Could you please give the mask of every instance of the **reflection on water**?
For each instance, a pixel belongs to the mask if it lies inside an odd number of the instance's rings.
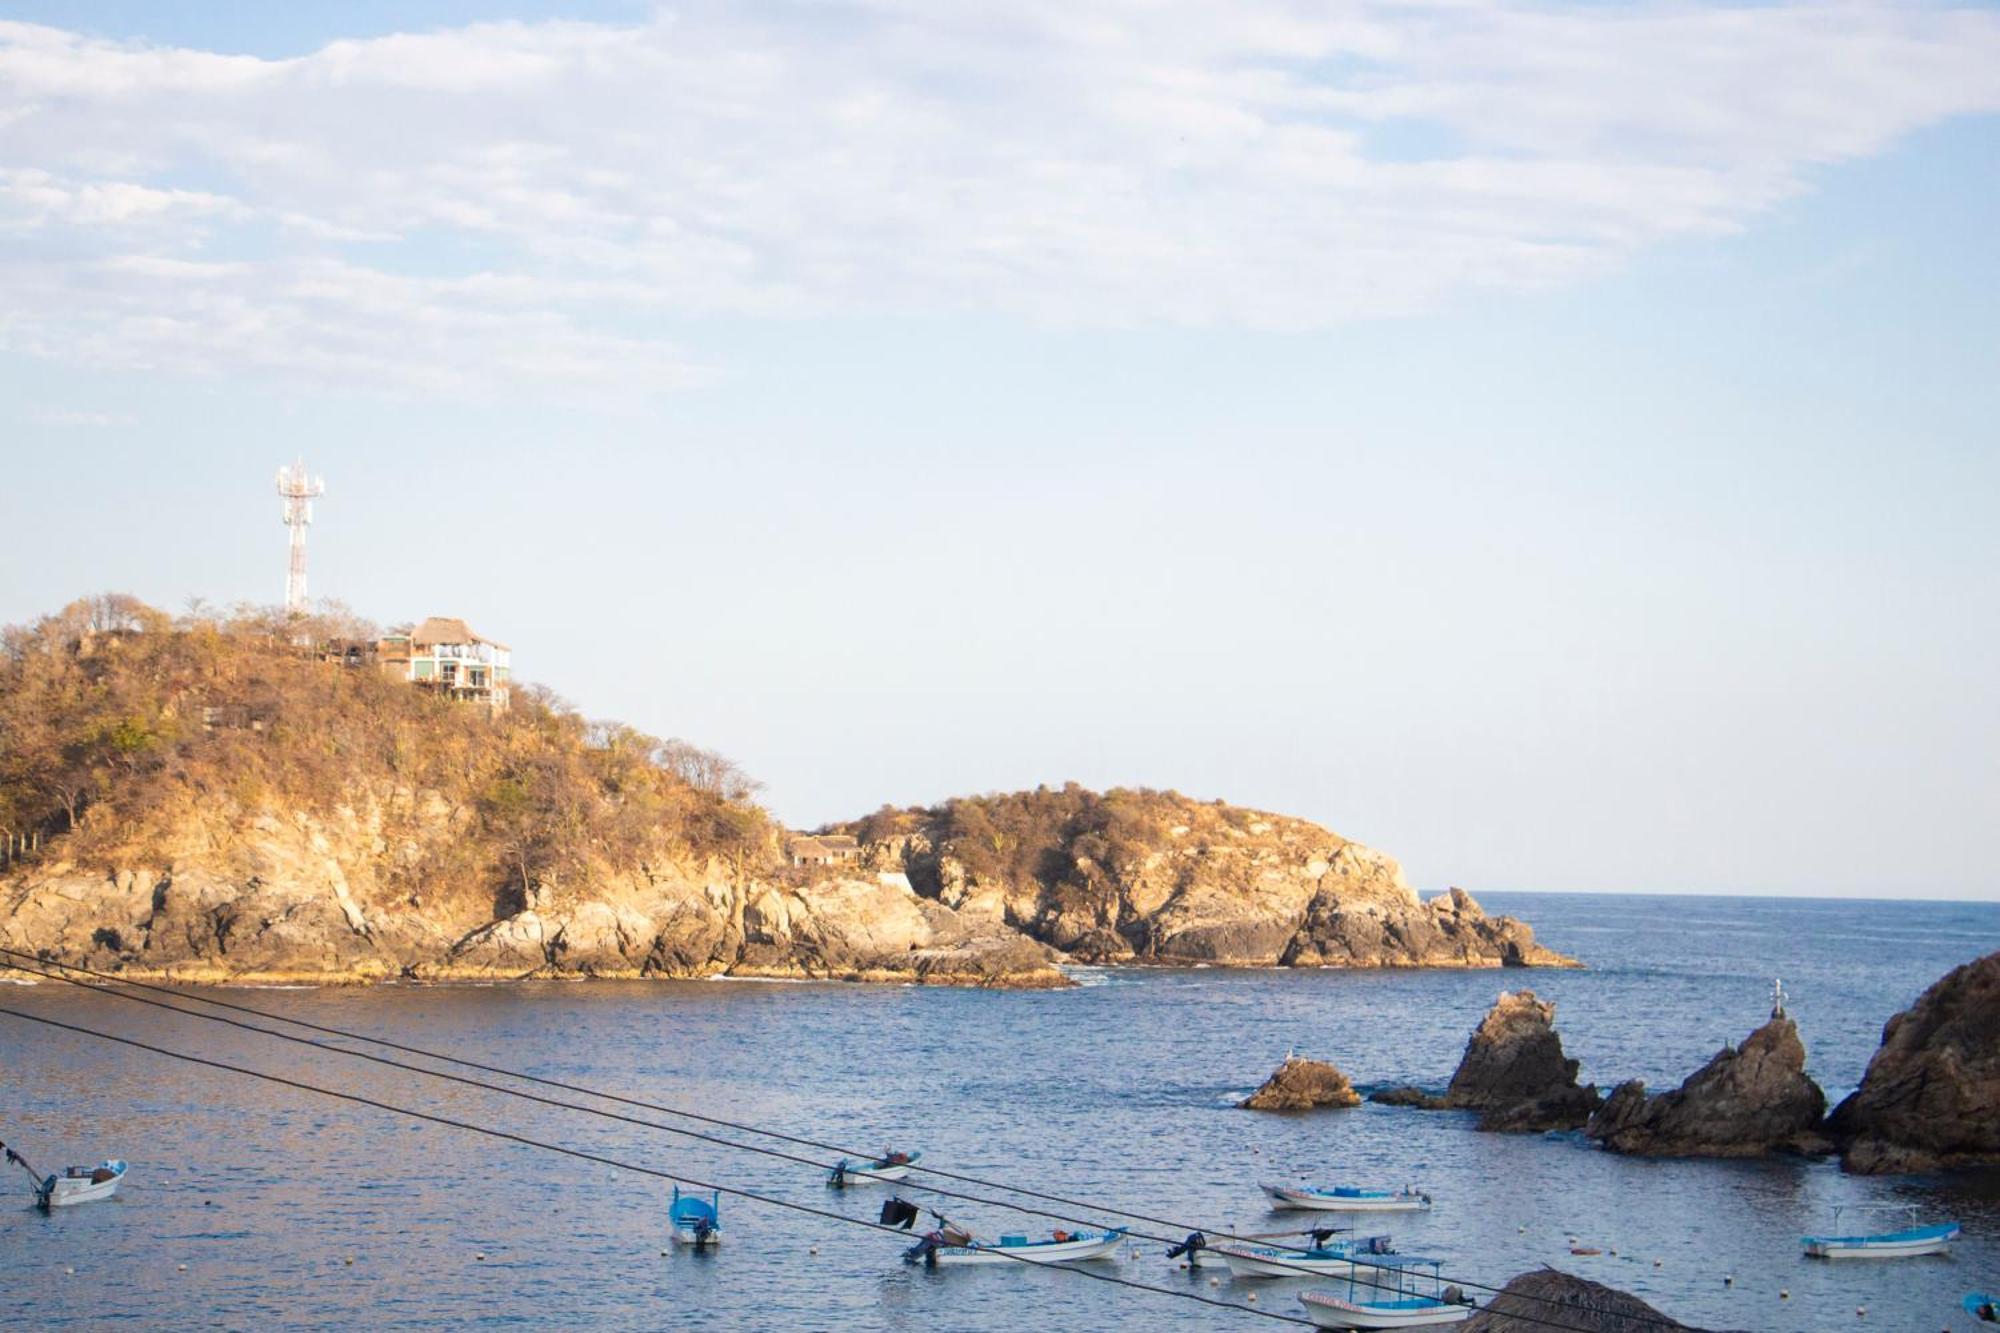
[[[2000,945],[2000,908],[1969,906],[1492,896],[1594,967],[1577,974],[1089,971],[1089,985],[1057,994],[697,983],[231,992],[247,1004],[871,1150],[886,1143],[923,1147],[927,1162],[1222,1228],[1273,1229],[1255,1185],[1262,1178],[1426,1184],[1439,1199],[1434,1213],[1381,1220],[1404,1249],[1444,1256],[1456,1277],[1495,1280],[1546,1262],[1631,1289],[1683,1318],[1726,1328],[1850,1328],[1865,1303],[1872,1328],[1970,1328],[1958,1296],[2000,1278],[2000,1176],[1860,1181],[1817,1162],[1643,1162],[1614,1158],[1572,1138],[1477,1135],[1466,1117],[1374,1107],[1302,1117],[1255,1116],[1230,1106],[1291,1048],[1334,1059],[1360,1083],[1442,1083],[1495,991],[1525,982],[1559,1002],[1559,1025],[1588,1078],[1673,1083],[1763,1019],[1771,975],[1783,974],[1818,1077],[1834,1096],[1856,1083],[1886,1018],[1947,968]],[[122,1154],[134,1163],[119,1200],[43,1217],[29,1210],[25,1175],[0,1196],[4,1304],[42,1323],[251,1326],[484,1324],[955,1329],[1217,1326],[1221,1312],[1044,1271],[905,1269],[892,1239],[725,1198],[728,1244],[718,1255],[666,1254],[663,1183],[0,1018],[1,1133],[43,1167]],[[1,1003],[860,1217],[872,1217],[882,1189],[831,1193],[805,1168],[401,1073],[52,986],[8,989]],[[1967,1225],[1953,1257],[1883,1265],[1806,1263],[1796,1241],[1847,1200],[1910,1200]],[[1296,1283],[1206,1285],[1145,1245],[1114,1272],[1285,1311]],[[950,1215],[989,1232],[1046,1225],[982,1204],[946,1203]],[[1605,1254],[1571,1257],[1570,1237]]]

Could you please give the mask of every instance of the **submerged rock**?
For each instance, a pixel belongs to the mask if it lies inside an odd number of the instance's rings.
[[[1674,1330],[1697,1333],[1701,1331],[1672,1320],[1631,1293],[1548,1268],[1518,1274],[1477,1313],[1460,1326],[1467,1333],[1538,1333],[1556,1326],[1578,1333],[1661,1333]]]
[[[1579,1128],[1601,1101],[1594,1085],[1577,1085],[1578,1061],[1565,1057],[1559,1036],[1553,1031],[1554,1005],[1526,990],[1502,994],[1471,1036],[1458,1068],[1439,1104],[1448,1108],[1482,1111],[1480,1129],[1525,1132]]]
[[[1239,1105],[1244,1109],[1279,1111],[1307,1110],[1330,1107],[1345,1108],[1359,1105],[1362,1099],[1342,1072],[1329,1063],[1294,1056],[1288,1058],[1252,1095]]]
[[[2000,1161],[2000,951],[1955,969],[1929,988],[1911,1008],[1891,1018],[1859,1088],[1836,1108],[1828,1127],[1842,1146],[1846,1169],[1866,1173],[1917,1171]]]
[[[1368,1096],[1368,1100],[1379,1104],[1414,1107],[1421,1109],[1447,1109],[1448,1105],[1442,1097],[1415,1086],[1404,1085],[1372,1091]]]
[[[1779,1013],[1737,1047],[1725,1047],[1675,1091],[1648,1097],[1640,1081],[1623,1083],[1590,1121],[1585,1132],[1614,1152],[1652,1156],[1755,1157],[1777,1152],[1824,1153],[1832,1146],[1821,1131],[1826,1102],[1823,1092],[1804,1071],[1805,1050],[1792,1020]]]

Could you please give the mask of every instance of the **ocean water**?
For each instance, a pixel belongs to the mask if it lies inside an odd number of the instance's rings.
[[[1546,942],[1591,964],[1582,972],[1090,971],[1078,988],[1052,994],[714,982],[226,991],[237,1002],[852,1147],[917,1146],[933,1165],[1216,1229],[1274,1230],[1304,1221],[1263,1207],[1260,1179],[1425,1185],[1435,1210],[1363,1221],[1407,1251],[1441,1257],[1455,1280],[1493,1283],[1545,1262],[1636,1292],[1677,1318],[1721,1329],[1969,1329],[1962,1293],[2000,1287],[2000,1172],[1928,1178],[1851,1179],[1826,1162],[1627,1161],[1571,1136],[1480,1135],[1465,1115],[1376,1107],[1294,1116],[1255,1115],[1232,1106],[1291,1050],[1334,1060],[1360,1084],[1445,1083],[1472,1028],[1500,988],[1529,986],[1558,1004],[1558,1027],[1589,1080],[1670,1086],[1764,1020],[1772,976],[1782,976],[1816,1076],[1834,1099],[1857,1084],[1885,1020],[1949,968],[2000,946],[2000,905],[1492,894],[1487,906],[1527,917]],[[133,1163],[119,1199],[43,1216],[31,1210],[27,1176],[0,1179],[0,1317],[14,1326],[799,1328],[908,1330],[1264,1327],[1248,1307],[1296,1315],[1304,1280],[1249,1283],[1173,1267],[1151,1240],[1100,1271],[1245,1307],[1238,1313],[1053,1271],[1002,1267],[930,1271],[901,1264],[896,1238],[727,1197],[720,1253],[665,1253],[665,1182],[0,1016],[0,1135],[44,1169],[120,1155]],[[0,1005],[859,1218],[873,1217],[885,1188],[831,1191],[806,1167],[380,1067],[54,985],[0,987]],[[1877,1265],[1804,1260],[1796,1239],[1849,1203],[1910,1203],[1966,1227],[1951,1256]],[[1053,1226],[990,1202],[941,1200],[903,1188],[985,1235]],[[1572,1257],[1570,1237],[1605,1254]]]

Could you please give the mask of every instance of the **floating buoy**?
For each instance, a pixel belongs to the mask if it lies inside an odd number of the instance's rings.
[[[1725,1286],[1729,1286],[1733,1285],[1733,1275],[1725,1274],[1723,1278],[1723,1283]]]
[[[1615,1248],[1608,1250],[1608,1254],[1612,1257],[1617,1257],[1618,1252]]]
[[[1865,1317],[1867,1312],[1866,1307],[1864,1306],[1857,1306],[1856,1311],[1857,1317]]]
[[[809,1254],[817,1256],[819,1253],[819,1249],[816,1245],[809,1248]]]
[[[1779,1293],[1779,1299],[1789,1299],[1790,1295],[1789,1290],[1785,1289],[1781,1289]]]
[[[1219,1287],[1219,1278],[1211,1277],[1210,1282],[1211,1287]]]
[[[75,1271],[74,1267],[65,1267],[65,1275],[74,1275]]]
[[[1655,1258],[1653,1261],[1653,1266],[1658,1268],[1663,1266],[1663,1260],[1659,1258]]]
[[[1256,1303],[1257,1297],[1254,1292],[1246,1295],[1246,1300],[1250,1303]]]
[[[352,1266],[354,1263],[354,1259],[350,1256],[348,1257],[344,1257],[343,1262],[345,1266]]]
[[[660,1251],[660,1255],[663,1257],[667,1256],[669,1253],[668,1249],[662,1248]]]
[[[185,1263],[177,1264],[177,1271],[182,1272],[186,1272],[188,1267]]]
[[[482,1261],[486,1258],[485,1252],[475,1252],[475,1260]]]
[[[1522,1225],[1517,1226],[1517,1231],[1524,1234],[1527,1229],[1523,1223]]]

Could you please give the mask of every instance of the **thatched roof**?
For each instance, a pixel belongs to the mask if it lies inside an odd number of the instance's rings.
[[[478,635],[463,619],[447,617],[427,617],[410,635],[411,642],[416,645],[480,643],[505,651],[508,645]]]

